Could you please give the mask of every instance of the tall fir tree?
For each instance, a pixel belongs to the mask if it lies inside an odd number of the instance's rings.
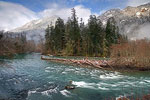
[[[64,21],[60,18],[58,18],[55,24],[55,27],[54,32],[55,30],[54,38],[54,42],[56,43],[54,43],[56,51],[56,52],[61,53],[62,51],[65,47],[65,28]]]
[[[46,51],[49,51],[50,49],[50,26],[48,25],[45,31],[45,47]]]
[[[112,45],[110,44],[114,44],[118,43],[119,33],[118,27],[117,27],[115,19],[112,17],[113,18],[109,18],[107,22],[106,31],[106,37],[105,37],[107,41],[107,45],[108,47]]]
[[[55,53],[55,44],[54,46],[55,42],[55,39],[54,41],[55,35],[54,26],[52,24],[52,22],[50,26],[48,24],[48,26],[45,31],[46,35],[45,33],[45,39],[46,39],[45,43],[46,49],[48,53]]]
[[[103,41],[104,31],[102,27],[102,24],[100,20],[96,18],[96,16],[95,15],[91,15],[89,20],[88,23],[88,39],[89,37],[88,41],[89,45],[88,43],[88,48],[89,50],[88,51],[90,55],[96,56],[100,55],[98,56],[102,55],[102,50],[103,52],[102,47]]]
[[[114,18],[110,18],[107,23],[106,29],[104,29],[102,23],[96,16],[92,15],[90,17],[87,25],[84,25],[84,23],[82,17],[79,24],[78,22],[78,18],[77,18],[75,9],[73,7],[72,12],[72,16],[68,18],[68,20],[65,25],[64,22],[61,18],[58,18],[55,24],[55,27],[51,25],[46,28],[45,33],[46,33],[45,38],[45,46],[48,53],[59,55],[70,55],[77,56],[75,55],[90,56],[109,56],[110,52],[109,53],[111,45],[114,44],[119,43],[119,42],[124,40],[125,38],[126,37],[119,34],[119,30],[117,26]]]
[[[66,31],[66,33],[68,37],[68,43],[66,44],[67,48],[69,48],[71,51],[73,56],[74,55],[79,55],[79,54],[81,50],[81,39],[80,30],[78,22],[78,18],[77,18],[75,9],[73,7],[72,11],[72,15],[70,19],[68,19]],[[71,29],[68,29],[69,28]]]

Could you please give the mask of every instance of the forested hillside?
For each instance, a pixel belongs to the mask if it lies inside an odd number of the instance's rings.
[[[75,9],[72,9],[72,16],[68,18],[68,20],[65,24],[63,20],[64,19],[58,18],[55,24],[55,26],[51,25],[48,25],[47,29],[44,31],[46,32],[45,37],[45,50],[47,54],[59,55],[78,56],[97,56],[106,57],[110,55],[110,48],[112,44],[117,44],[121,42],[123,42],[127,40],[126,37],[120,34],[119,35],[119,30],[114,18],[113,17],[108,20],[106,28],[105,29],[102,25],[101,19],[100,21],[95,15],[91,15],[88,21],[88,23],[89,24],[85,25],[81,18],[79,23],[78,20],[79,20],[77,16],[76,17],[76,13]]]

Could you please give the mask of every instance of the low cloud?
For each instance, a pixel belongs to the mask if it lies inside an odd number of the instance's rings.
[[[138,32],[137,37],[137,39],[142,39],[146,38],[150,39],[149,31],[150,27],[150,24],[148,23],[143,24],[142,27],[141,25],[137,31]]]
[[[69,7],[61,6],[55,3],[54,3],[48,6],[51,8],[48,8],[40,12],[34,12],[27,8],[19,4],[15,3],[0,1],[0,20],[1,24],[0,26],[0,30],[11,30],[21,26],[32,20],[34,20],[40,18],[47,17],[56,16],[60,17],[66,21],[71,15],[71,10],[73,7]],[[76,13],[79,19],[82,18],[85,23],[87,23],[90,15],[93,14],[97,15],[96,13],[92,13],[90,9],[85,7],[82,5],[76,5],[78,6],[74,6],[75,10],[76,8]]]
[[[38,14],[42,17],[55,16],[56,16],[60,17],[65,20],[69,19],[67,18],[71,16],[71,9],[73,8],[62,7],[64,8],[62,8],[56,4],[52,4],[51,7],[53,8],[46,9]],[[83,18],[83,20],[86,24],[88,21],[89,16],[92,14],[92,13],[90,9],[88,8],[86,8],[82,5],[78,5],[74,7],[76,11],[76,13],[78,18]]]
[[[25,24],[26,23],[32,20],[37,19],[37,18],[36,14],[32,11],[19,4],[7,2],[0,1],[0,30],[7,30],[5,31],[13,29]]]

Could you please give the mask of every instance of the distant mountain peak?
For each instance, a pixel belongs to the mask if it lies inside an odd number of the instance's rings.
[[[130,39],[137,39],[135,38],[141,39],[146,37],[150,38],[150,35],[148,35],[149,33],[148,34],[150,27],[150,3],[146,3],[148,4],[141,5],[137,7],[133,7],[129,6],[123,9],[124,10],[118,9],[111,9],[105,12],[99,16],[98,17],[102,22],[104,27],[106,27],[107,21],[109,18],[114,17],[120,30],[120,33],[123,34],[127,35],[129,38]],[[40,36],[44,37],[45,33],[45,31],[46,27],[52,23],[52,25],[55,25],[56,19],[57,21],[58,16],[53,16],[49,17],[45,17],[37,20],[34,20],[26,24],[21,27],[17,28],[11,31],[16,32],[21,32],[23,31],[27,33],[28,40],[29,39],[36,39],[38,40]],[[148,31],[145,31],[146,30]]]
[[[54,25],[56,20],[57,20],[58,17],[56,16],[53,16],[49,17],[45,17],[41,19],[34,20],[28,23],[27,23],[24,25],[20,27],[10,31],[14,32],[18,32],[31,30],[36,29],[44,29],[49,25],[52,23],[52,25]]]
[[[119,28],[121,34],[124,34],[128,36],[128,38],[132,40],[139,39],[149,38],[150,39],[149,31],[148,31],[150,28],[150,3],[149,3],[135,7],[133,7],[129,6],[123,9],[124,10],[116,9],[112,9],[107,11],[98,17],[102,22],[104,26],[105,27],[106,27],[107,21],[110,17],[114,17],[116,21]]]
[[[15,32],[23,32],[27,33],[27,39],[32,40],[36,40],[34,41],[38,42],[40,38],[44,38],[45,32],[46,27],[51,24],[54,25],[55,25],[55,23],[58,18],[57,16],[52,16],[50,17],[45,17],[40,19],[34,20],[28,23],[27,23],[24,25],[13,30],[10,31]]]

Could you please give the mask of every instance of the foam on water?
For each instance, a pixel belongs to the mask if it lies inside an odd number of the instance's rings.
[[[49,70],[45,70],[45,72],[52,72]]]
[[[51,67],[47,67],[44,69],[48,70],[46,69],[51,69]]]
[[[83,81],[77,82],[73,81],[73,83],[72,84],[77,86],[78,87],[85,88],[96,89],[95,86],[97,85],[94,83],[87,83]]]
[[[56,87],[57,88],[47,90],[40,93],[43,95],[47,95],[47,96],[52,93],[57,93],[58,92],[58,88]]]
[[[143,80],[146,81],[148,83],[150,83],[150,80]]]
[[[108,88],[102,87],[98,87],[98,89],[103,90],[110,90]]]
[[[150,87],[150,77],[149,79],[150,74],[148,73],[143,73],[145,74],[139,73],[122,73],[111,71],[101,70],[86,68],[82,68],[77,66],[73,66],[62,64],[47,61],[43,61],[40,59],[40,55],[28,55],[24,58],[11,60],[10,64],[16,69],[15,73],[9,69],[5,67],[1,67],[0,74],[0,96],[4,94],[5,93],[7,97],[13,98],[14,96],[14,92],[18,93],[22,90],[27,90],[28,95],[27,100],[38,100],[36,99],[45,100],[59,100],[59,98],[62,100],[66,100],[66,98],[73,100],[79,99],[85,100],[89,99],[90,100],[103,100],[106,98],[113,97],[113,98],[120,97],[120,95],[125,96],[124,94],[130,94],[130,96],[134,95],[132,96],[147,94]],[[69,81],[69,80],[73,80],[73,84],[77,87],[73,90],[67,90],[63,88],[67,85],[68,85]],[[22,96],[22,91],[20,95],[18,96]],[[138,90],[143,90],[144,91],[140,91]],[[20,76],[22,77],[17,77]]]
[[[32,95],[31,94],[37,93],[36,92],[36,90],[33,91],[29,90],[28,93],[28,97]]]
[[[61,93],[61,94],[67,97],[70,97],[71,92],[70,94],[70,92],[66,90],[63,90],[59,92]]]
[[[121,75],[117,72],[113,73],[108,73],[101,75],[100,74],[100,79],[119,79],[124,77],[125,76]]]
[[[57,88],[47,90],[40,92],[36,91],[40,88],[38,88],[35,90],[29,90],[28,93],[28,97],[32,95],[30,94],[41,93],[43,95],[50,96],[51,93],[58,93],[58,88],[56,87]]]

